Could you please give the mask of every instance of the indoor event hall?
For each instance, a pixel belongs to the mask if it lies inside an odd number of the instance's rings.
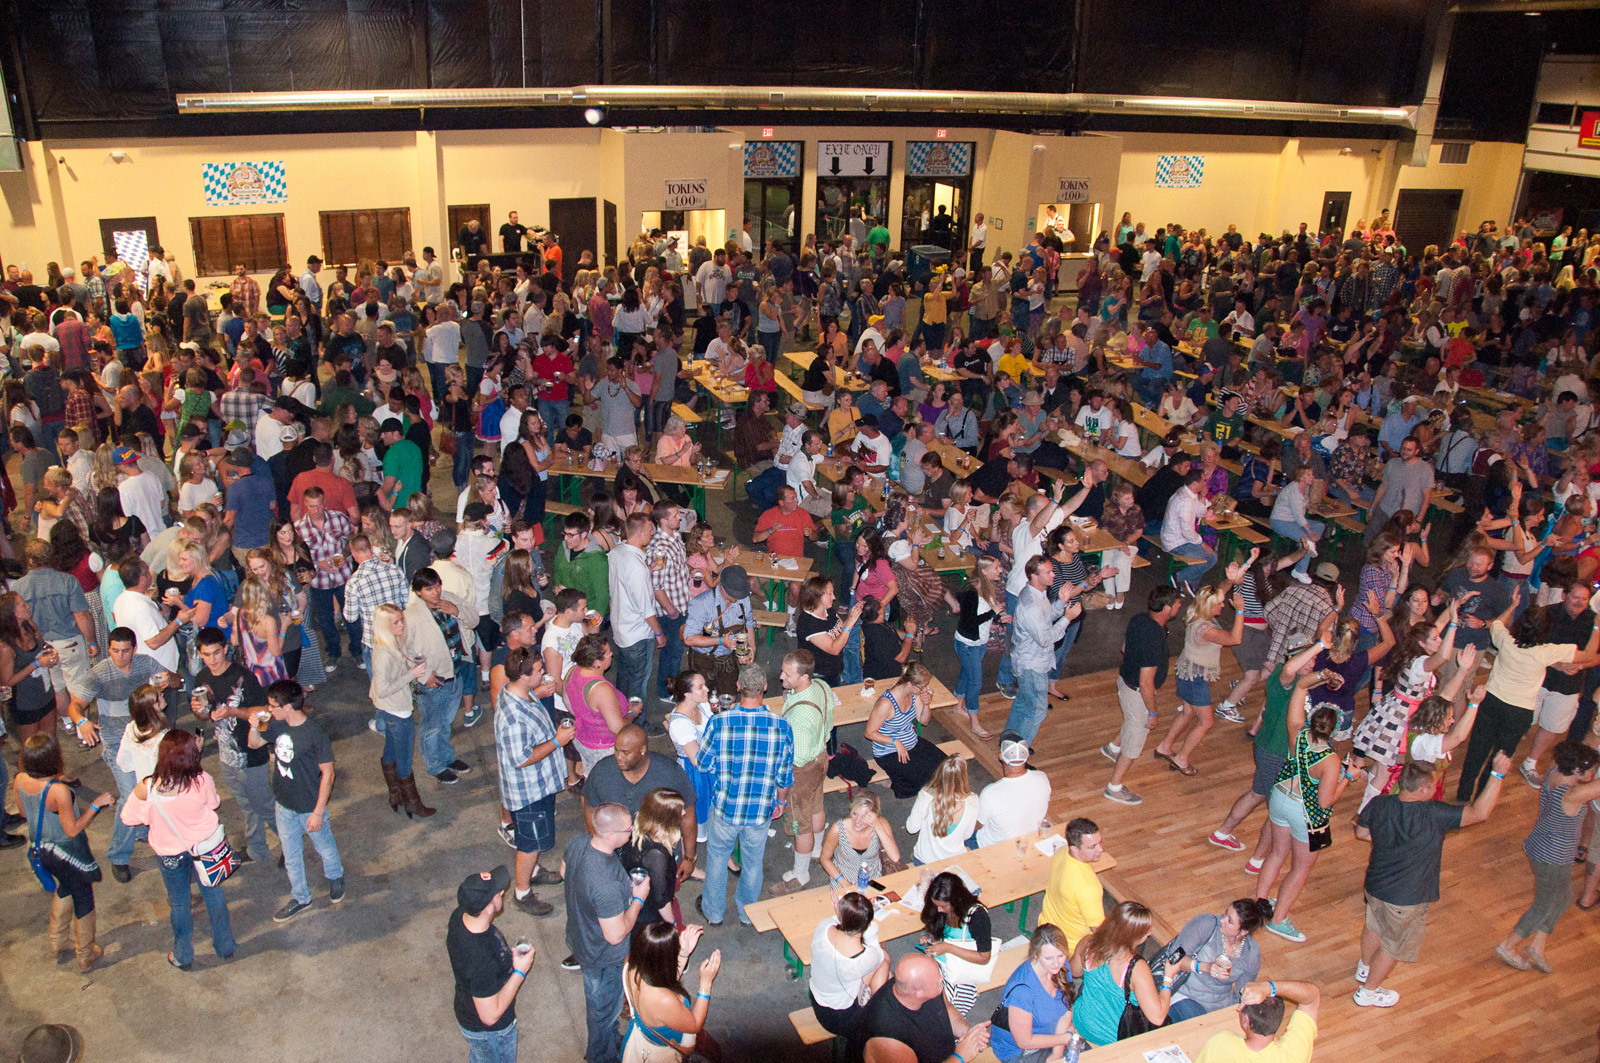
[[[709,0],[4,0],[0,84],[0,1059],[47,1063],[205,1058],[495,1063],[1361,1063],[1381,1056],[1482,1063],[1600,1057],[1600,698],[1600,0],[1284,0],[1280,3],[819,1],[784,8]]]

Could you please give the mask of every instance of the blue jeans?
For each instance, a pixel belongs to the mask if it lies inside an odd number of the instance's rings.
[[[656,645],[654,638],[648,636],[627,647],[616,646],[617,676],[616,684],[626,698],[639,697],[642,703],[648,697],[653,658]]]
[[[587,1034],[585,1057],[588,1063],[619,1063],[621,1049],[621,1036],[618,1027],[624,996],[621,964],[612,966],[582,968]]]
[[[1269,522],[1273,532],[1298,543],[1308,538],[1314,541],[1319,540],[1325,528],[1324,522],[1307,520],[1305,527],[1279,519],[1274,519]],[[1304,575],[1307,571],[1312,558],[1308,552],[1294,567],[1295,572]]]
[[[842,657],[841,683],[848,684],[861,683],[864,679],[861,640],[861,628],[859,622],[849,632]]]
[[[271,795],[270,780],[271,762],[251,767],[220,764],[220,774],[228,790],[245,813],[247,841],[254,859],[264,860],[270,857],[265,835],[269,825],[275,827],[275,803]]]
[[[1055,650],[1054,666],[1049,674],[1049,678],[1052,682],[1060,678],[1064,667],[1065,660],[1081,631],[1082,624],[1080,619],[1069,623],[1062,640]]]
[[[462,680],[458,675],[434,688],[418,684],[416,688],[414,715],[421,717],[417,727],[420,737],[420,745],[425,770],[432,775],[438,775],[457,759],[450,736],[451,728],[460,705]]]
[[[974,716],[978,713],[982,681],[983,663],[986,651],[986,645],[970,645],[956,638],[954,644],[960,667],[960,673],[954,693],[957,698],[965,700],[965,711]]]
[[[729,823],[717,809],[713,808],[708,835],[708,855],[701,903],[707,918],[714,922],[721,922],[725,916],[728,863],[737,843],[741,853],[741,870],[735,895],[735,905],[741,922],[748,923],[744,915],[745,907],[759,900],[763,887],[764,853],[767,842],[767,824],[763,822],[741,825]]]
[[[461,1028],[462,1034],[468,1043],[469,1049],[468,1063],[516,1063],[517,1049],[517,1023],[514,1019],[505,1029],[494,1031],[471,1031]]]
[[[1003,648],[997,676],[997,686],[1006,689],[1016,688],[1017,683],[1011,660],[1009,641]],[[1005,607],[1007,615],[1014,616],[1017,605],[1018,596],[1006,590],[1005,595]]]
[[[118,794],[113,821],[112,837],[106,852],[106,860],[113,865],[126,865],[131,861],[135,843],[146,839],[148,827],[131,827],[122,822],[121,813],[129,795],[138,782],[133,772],[124,771],[116,766],[116,759],[129,717],[101,716],[101,757],[113,774]]]
[[[1204,1007],[1190,998],[1183,998],[1172,1002],[1168,1012],[1170,1022],[1180,1022],[1201,1016],[1207,1013]]]
[[[1048,709],[1048,672],[1029,669],[1017,669],[1015,673],[1017,692],[1004,728],[1016,731],[1026,743],[1031,744],[1043,723]]]
[[[379,709],[379,715],[383,724],[384,746],[380,759],[382,764],[395,764],[397,776],[402,779],[408,778],[413,774],[415,725],[415,713],[406,717],[400,717]]]
[[[1368,631],[1363,627],[1359,632],[1354,652],[1359,655],[1365,654],[1382,640],[1378,630]],[[1363,672],[1355,687],[1358,692],[1372,682],[1375,669],[1368,667]],[[1341,730],[1353,726],[1353,710],[1349,712],[1341,712],[1338,726]]]
[[[344,876],[340,855],[331,828],[331,817],[325,812],[320,830],[313,832],[307,830],[306,824],[310,814],[295,812],[279,804],[275,809],[275,818],[290,886],[291,896],[299,903],[310,903],[311,895],[306,878],[304,849],[302,838],[309,837],[322,863],[324,876],[330,881],[341,880]]]
[[[458,491],[464,490],[468,482],[471,464],[477,439],[472,431],[454,433],[456,447],[452,463],[452,480]]]
[[[1173,556],[1192,560],[1195,562],[1185,567],[1177,573],[1177,580],[1193,587],[1216,564],[1216,553],[1202,544],[1184,543],[1168,552]]]
[[[325,589],[309,588],[309,595],[318,629],[322,636],[324,653],[328,661],[337,661],[341,655],[338,633],[338,626],[344,610],[344,584]],[[361,624],[359,620],[344,622],[351,657],[360,656],[362,634]]]
[[[553,400],[540,398],[537,402],[538,411],[546,426],[548,441],[553,445],[558,433],[564,431],[565,423],[570,411],[570,400]]]
[[[193,939],[194,921],[191,907],[190,882],[197,884],[208,913],[214,950],[219,957],[230,957],[237,947],[231,928],[225,897],[221,886],[207,886],[198,882],[193,869],[193,858],[186,852],[174,856],[158,856],[158,867],[165,885],[170,907],[170,922],[174,933],[173,958],[180,964],[191,964],[194,958]]]
[[[685,650],[682,638],[685,616],[681,614],[674,619],[659,615],[658,620],[665,635],[665,643],[660,652],[656,683],[659,696],[664,699],[670,696],[666,686],[667,680],[677,675],[681,667]]]

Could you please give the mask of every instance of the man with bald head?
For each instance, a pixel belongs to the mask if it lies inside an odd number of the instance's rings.
[[[944,997],[941,968],[935,959],[916,951],[903,956],[895,965],[893,977],[875,993],[863,1010],[848,1044],[846,1059],[852,1063],[941,1063],[971,1060],[989,1045],[989,1022],[970,1024]]]
[[[636,816],[644,797],[657,788],[672,789],[685,799],[682,823],[683,850],[677,874],[679,884],[694,871],[696,859],[696,842],[699,831],[695,810],[695,791],[687,775],[676,759],[648,750],[646,731],[636,723],[628,723],[617,733],[613,754],[597,762],[589,773],[582,794],[586,825],[591,833],[596,832],[595,809],[606,804],[616,804]]]
[[[615,854],[630,838],[634,817],[620,804],[602,803],[589,812],[593,833],[575,835],[565,847],[561,869],[567,911],[566,940],[583,975],[587,1032],[586,1060],[590,1063],[618,1063],[621,1047],[618,1026],[623,1000],[622,967],[628,953],[630,937],[648,891],[648,882],[633,883]]]

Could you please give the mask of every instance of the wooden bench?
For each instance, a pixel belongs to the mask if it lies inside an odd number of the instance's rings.
[[[853,799],[857,787],[847,779],[836,777],[827,777],[823,788],[825,793],[847,792]],[[947,755],[966,754],[966,745],[963,741],[953,739],[938,744],[938,748]],[[871,781],[872,785],[887,782],[887,776],[881,767],[876,767]]]
[[[561,538],[562,530],[561,524],[568,515],[580,511],[580,507],[573,504],[551,501],[546,501],[545,506],[545,515],[543,520],[546,530],[546,537],[548,541],[559,542]]]
[[[671,412],[683,420],[689,425],[702,424],[702,416],[685,403],[674,402],[671,407]]]
[[[1167,564],[1166,581],[1169,585],[1175,582],[1175,575],[1180,565],[1179,559],[1166,550],[1162,544],[1158,535],[1146,534],[1141,537],[1142,541],[1150,545],[1156,552],[1157,561],[1164,556]]]
[[[781,630],[786,629],[788,621],[788,616],[786,611],[755,609],[754,613],[757,629],[765,629],[766,635],[766,646],[771,647],[774,629]]]

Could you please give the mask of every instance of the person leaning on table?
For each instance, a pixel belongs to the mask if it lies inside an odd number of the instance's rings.
[[[1316,1031],[1321,991],[1314,984],[1302,982],[1274,982],[1269,980],[1253,982],[1243,988],[1238,1009],[1239,1032],[1224,1030],[1214,1035],[1202,1049],[1196,1063],[1310,1063]],[[1296,1004],[1296,1010],[1281,1038],[1275,1037],[1283,1017],[1286,1002]]]

